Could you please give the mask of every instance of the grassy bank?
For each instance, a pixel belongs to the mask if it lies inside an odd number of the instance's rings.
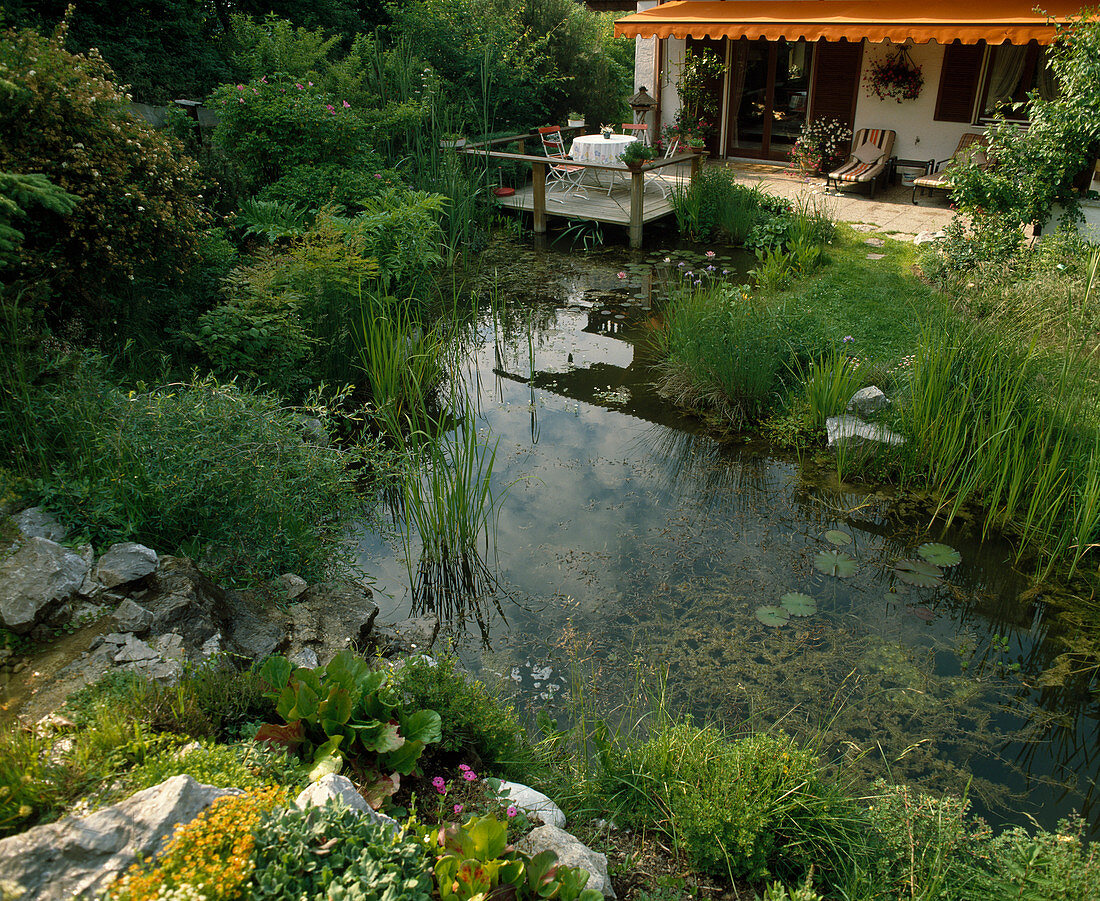
[[[895,401],[881,421],[907,439],[902,447],[874,453],[841,453],[836,462],[841,477],[867,476],[934,491],[948,521],[967,503],[985,508],[985,529],[1003,529],[1020,536],[1020,553],[1039,553],[1048,566],[1064,565],[1072,572],[1100,538],[1100,435],[1096,414],[1098,393],[1090,324],[1095,320],[1095,270],[1081,245],[1061,239],[1008,265],[959,278],[934,250],[920,255],[911,244],[888,240],[882,248],[869,248],[862,236],[842,227],[821,269],[782,289],[732,287],[712,278],[699,287],[685,280],[672,299],[663,336],[666,359],[660,378],[663,390],[678,401],[738,429],[759,429],[782,442],[806,448],[822,441],[825,418],[842,413],[854,389],[875,384]],[[1032,287],[1027,304],[1008,268]],[[868,249],[882,253],[882,259],[868,259]],[[921,276],[921,271],[937,274],[935,282]]]

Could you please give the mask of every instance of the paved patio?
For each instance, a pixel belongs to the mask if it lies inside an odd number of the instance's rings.
[[[742,160],[715,160],[707,165],[725,165],[735,170],[737,181],[747,185],[760,185],[768,192],[794,200],[806,195],[826,204],[831,216],[838,221],[872,226],[874,230],[900,238],[911,238],[923,233],[934,233],[944,228],[954,216],[943,193],[918,198],[918,205],[912,204],[912,188],[899,184],[877,189],[874,201],[870,200],[868,186],[845,188],[839,192],[826,190],[824,178],[804,178],[785,166]]]

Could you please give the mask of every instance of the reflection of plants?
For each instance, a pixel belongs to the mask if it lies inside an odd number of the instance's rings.
[[[311,779],[339,771],[346,760],[364,786],[366,796],[376,808],[399,788],[400,776],[412,773],[426,744],[439,741],[442,721],[434,710],[406,710],[384,670],[376,670],[349,650],[340,651],[326,666],[313,669],[295,666],[281,655],[268,658],[259,674],[271,687],[268,696],[276,702],[276,710],[286,725],[266,724],[257,731],[256,740],[284,746],[291,751],[300,751],[312,766]]]
[[[481,443],[473,415],[468,413],[451,432],[433,438],[420,431],[414,438],[423,443],[413,451],[409,442],[410,468],[404,480],[405,524],[402,536],[416,604],[439,612],[439,605],[457,605],[453,612],[462,613],[464,599],[481,597],[494,582],[479,546],[487,553],[495,532],[497,502],[490,487],[497,446]],[[420,559],[414,574],[412,563],[412,532],[414,528],[420,539]]]

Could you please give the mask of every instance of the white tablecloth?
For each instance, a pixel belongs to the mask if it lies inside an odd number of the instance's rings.
[[[606,165],[625,167],[619,157],[627,145],[637,140],[635,136],[614,134],[610,139],[604,139],[601,134],[576,137],[573,141],[569,155],[578,162],[595,163]]]

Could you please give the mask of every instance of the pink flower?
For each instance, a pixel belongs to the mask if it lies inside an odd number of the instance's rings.
[[[375,179],[381,179],[382,175],[379,173],[375,173],[374,176]],[[466,765],[460,765],[460,769],[461,769]],[[464,767],[468,770],[470,768],[468,767]]]
[[[617,277],[620,279],[625,279],[627,278],[627,274],[625,271],[621,271],[617,273]]]
[[[708,251],[704,254],[708,258],[713,258],[716,256],[716,252],[712,251]]]
[[[518,811],[514,805],[510,805],[506,810],[507,817],[512,818],[518,815]]]
[[[436,776],[431,780],[433,786],[439,794],[445,794],[447,790],[444,778],[440,776]]]
[[[300,90],[302,90],[304,86],[299,83],[295,83],[295,87]]]
[[[343,108],[348,109],[351,105],[345,99],[342,103]]]
[[[470,766],[464,763],[458,765],[458,769],[463,772],[466,772],[471,770]],[[374,177],[381,177],[379,174]]]
[[[335,108],[334,106],[330,104],[325,104],[325,108],[331,112],[335,112]]]
[[[464,805],[460,804],[455,804],[453,808],[455,815],[460,815],[464,809]]]
[[[463,778],[467,781],[476,781],[478,777],[475,772],[470,769],[465,770],[467,771],[463,771]]]
[[[238,91],[242,91],[244,90],[244,86],[243,84],[239,84],[236,86]]]

